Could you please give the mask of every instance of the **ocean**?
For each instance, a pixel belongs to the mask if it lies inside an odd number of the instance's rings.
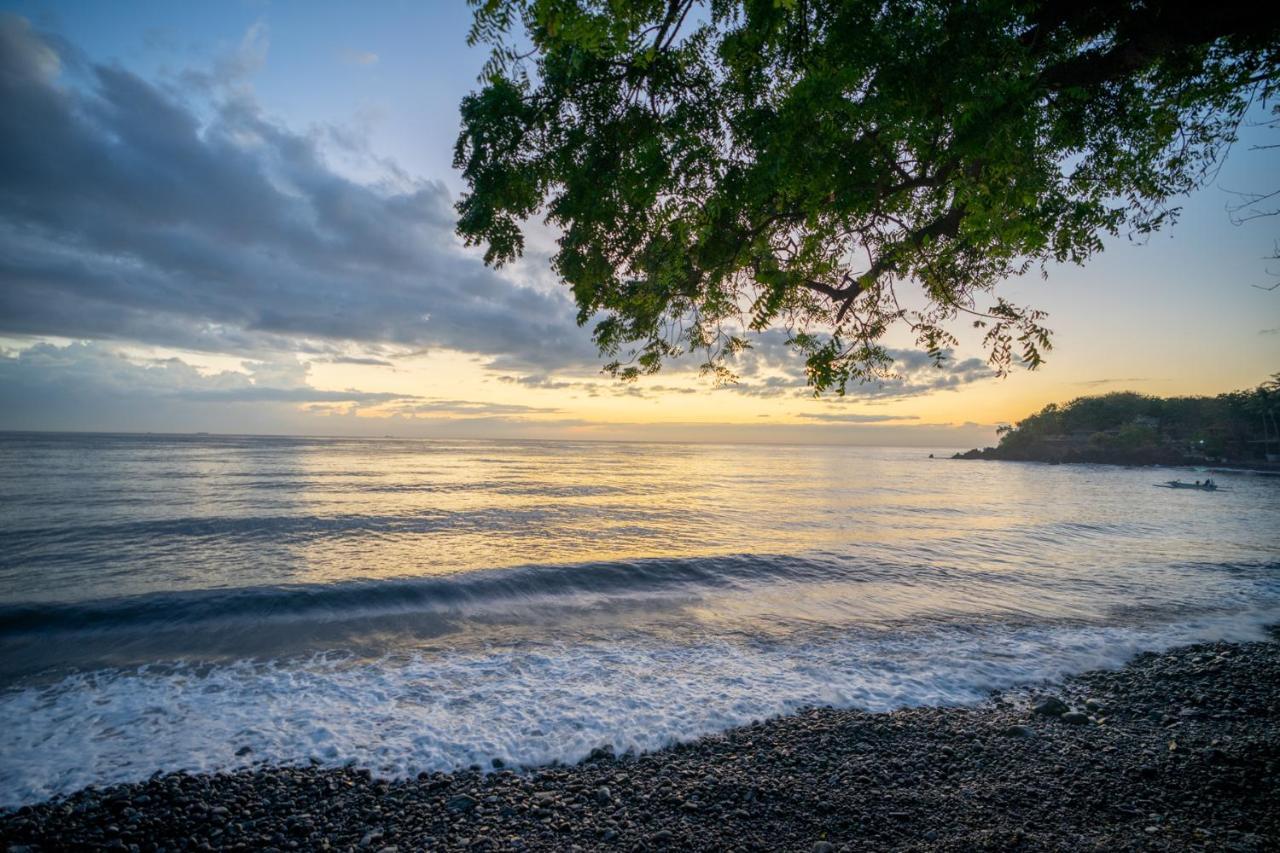
[[[650,749],[816,704],[870,709],[974,703],[989,691],[1050,681],[1076,671],[1121,665],[1136,653],[1204,639],[1256,640],[1280,612],[1280,479],[1223,472],[1218,493],[1156,489],[1154,483],[1198,475],[1184,471],[949,460],[952,449],[0,433],[0,807],[36,802],[83,787],[144,779],[158,771],[216,771],[267,763],[356,765],[388,778],[463,767],[573,762],[606,743],[618,751]]]

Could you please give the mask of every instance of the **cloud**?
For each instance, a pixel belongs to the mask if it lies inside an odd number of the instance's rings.
[[[372,405],[398,400],[418,400],[417,396],[350,389],[341,391],[319,390],[307,384],[308,366],[289,356],[277,361],[243,361],[243,371],[203,372],[179,358],[133,359],[108,345],[96,342],[78,342],[63,346],[43,342],[0,358],[0,391],[10,412],[31,405],[34,399],[54,399],[62,396],[86,401],[109,397],[136,406],[161,400],[195,402],[275,402],[296,403],[339,402]]]
[[[909,415],[873,415],[850,413],[801,413],[798,417],[806,419],[820,421],[827,423],[861,424],[919,420],[919,416]]]
[[[1133,383],[1152,381],[1148,378],[1142,377],[1140,378],[1108,378],[1079,381],[1073,384],[1089,387],[1097,387],[1110,384]]]
[[[844,396],[829,395],[825,398],[834,403],[864,401],[868,399],[887,400],[908,398],[939,391],[956,390],[965,385],[995,377],[995,371],[979,358],[956,359],[951,351],[946,351],[944,363],[937,367],[927,352],[910,349],[889,349],[888,354],[893,358],[892,377],[849,385]],[[752,347],[739,354],[733,366],[740,377],[739,383],[722,386],[722,391],[760,398],[811,397],[812,389],[807,385],[803,357],[787,344],[787,333],[778,329],[766,331],[752,341]]]
[[[712,386],[686,361],[677,361],[665,367],[662,375],[688,383],[679,385],[655,383],[649,376],[630,383],[607,380],[586,380],[566,378],[544,372],[499,375],[498,381],[526,388],[581,391],[590,396],[624,396],[655,400],[670,394],[723,393],[766,399],[806,399],[814,396],[806,381],[804,358],[787,343],[787,332],[772,328],[752,337],[752,347],[736,355],[729,365],[738,377],[738,381]],[[961,386],[996,377],[996,372],[978,358],[956,359],[951,351],[946,351],[943,365],[937,367],[927,352],[910,349],[889,349],[888,353],[893,358],[892,375],[881,380],[849,384],[844,396],[829,393],[823,397],[829,404],[838,405],[870,400],[885,401],[915,397],[938,391],[958,390]]]
[[[241,370],[202,371],[180,358],[148,358],[124,354],[106,342],[77,342],[62,346],[43,342],[19,351],[0,352],[0,429],[246,433],[521,438],[581,438],[627,440],[813,442],[927,445],[937,447],[968,447],[991,442],[993,426],[918,423],[917,416],[881,416],[856,413],[808,414],[804,423],[594,423],[553,408],[494,401],[432,398],[351,390],[323,390],[310,386],[307,364],[291,356],[242,363]]]
[[[373,366],[394,367],[393,363],[384,359],[372,357],[364,357],[339,355],[320,359],[319,360],[330,363],[356,365]]]
[[[390,423],[475,419],[522,420],[524,416],[556,413],[556,409],[493,402],[430,398],[398,393],[318,389],[309,385],[309,366],[291,355],[268,361],[244,361],[241,369],[204,372],[179,358],[141,358],[128,355],[103,342],[77,342],[62,346],[44,342],[16,352],[0,353],[0,429],[160,430],[244,432],[254,428],[259,431],[330,432],[331,414],[362,415],[362,420]]]
[[[371,51],[361,51],[347,48],[343,50],[340,55],[341,59],[345,64],[354,65],[368,66],[376,64],[379,60],[379,55]]]
[[[497,381],[522,387],[543,390],[570,390],[583,392],[592,397],[606,396],[654,399],[666,394],[678,394],[682,395],[699,393],[701,389],[697,387],[664,385],[647,382],[624,382],[612,379],[582,380],[566,380],[554,378],[546,374],[530,374],[526,375],[500,375]]]
[[[265,61],[268,39],[265,27],[252,27],[238,48],[208,74],[183,76],[189,87],[181,96],[117,66],[86,63],[79,83],[60,72],[70,49],[13,15],[0,19],[0,206],[0,334],[128,341],[222,353],[328,352],[353,344],[406,348],[447,348],[499,360],[510,369],[534,371],[596,362],[596,353],[564,292],[517,286],[459,248],[453,235],[454,213],[444,184],[396,173],[377,183],[354,182],[330,167],[321,144],[326,135],[297,133],[264,115],[241,82]]]
[[[556,390],[583,387],[587,383],[556,380],[545,374],[532,374],[523,376],[503,375],[498,377],[499,382],[518,385],[523,387]]]
[[[397,414],[418,415],[473,416],[516,415],[558,413],[560,409],[516,404],[454,400],[429,400],[420,402],[404,403],[393,407],[392,411]]]
[[[1280,334],[1280,327],[1273,328],[1263,329],[1258,332],[1259,335],[1273,335]]]

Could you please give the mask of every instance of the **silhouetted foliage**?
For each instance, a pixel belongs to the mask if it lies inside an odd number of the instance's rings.
[[[1262,461],[1267,452],[1280,452],[1280,376],[1276,376],[1253,390],[1227,393],[1212,397],[1184,397],[1160,398],[1126,391],[1078,398],[1062,405],[1051,404],[1013,426],[1001,429],[999,446],[975,455],[993,458],[1050,461],[1088,461],[1134,463],[1172,463],[1210,459],[1233,461]]]
[[[472,0],[476,13],[470,40],[494,46],[480,90],[464,99],[455,160],[471,190],[459,201],[459,233],[497,266],[522,253],[521,221],[540,213],[563,232],[553,268],[573,288],[581,323],[595,321],[595,339],[615,374],[631,379],[683,351],[704,350],[707,370],[727,374],[724,357],[749,345],[748,331],[783,325],[807,358],[808,380],[819,391],[887,373],[893,363],[881,341],[889,328],[903,323],[939,362],[956,340],[949,328],[960,319],[981,329],[991,361],[1001,372],[1017,361],[1034,369],[1052,343],[1041,313],[991,293],[1001,280],[1053,262],[1086,262],[1107,235],[1151,232],[1176,216],[1170,201],[1200,185],[1224,154],[1249,103],[1275,94],[1280,20],[1271,4],[1230,0],[1210,4],[1167,2],[773,0]]]

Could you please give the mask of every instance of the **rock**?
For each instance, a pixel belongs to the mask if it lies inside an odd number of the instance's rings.
[[[1062,714],[1059,717],[1062,722],[1074,725],[1084,725],[1091,722],[1090,716],[1082,712],[1073,710]]]
[[[836,848],[832,843],[822,840],[814,843],[812,847],[812,853],[834,853]]]
[[[674,839],[674,835],[670,830],[662,829],[650,836],[650,841],[653,843],[666,845],[671,843]]]
[[[446,809],[451,812],[457,814],[470,812],[478,805],[478,801],[474,798],[465,794],[460,794],[449,799],[446,803]]]
[[[612,795],[610,789],[606,786],[602,786],[596,789],[595,795],[596,801],[601,805],[606,805],[610,803],[612,799]]]
[[[239,748],[235,753],[235,757],[242,757],[249,754],[253,753],[253,747],[246,745]]]
[[[383,834],[381,829],[372,829],[364,834],[358,843],[359,848],[367,848],[382,838]]]
[[[1002,733],[1007,737],[1020,738],[1032,738],[1034,735],[1031,729],[1022,725],[1011,725],[1004,729]]]
[[[1069,711],[1069,706],[1057,697],[1050,696],[1048,697],[1043,697],[1036,702],[1033,707],[1033,711],[1037,714],[1045,716],[1060,716]]]
[[[553,791],[541,791],[533,793],[532,798],[533,802],[542,805],[552,804],[557,798],[557,793]]]

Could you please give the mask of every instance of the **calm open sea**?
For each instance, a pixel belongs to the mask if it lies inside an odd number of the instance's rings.
[[[575,761],[600,744],[641,750],[817,703],[874,709],[977,701],[987,691],[1123,662],[1135,652],[1203,638],[1252,639],[1280,613],[1280,479],[1223,474],[1218,494],[1153,488],[1188,471],[929,460],[927,449],[23,434],[0,434],[0,805],[16,805],[94,784],[145,778],[157,770],[234,768],[258,762],[356,764],[390,776],[476,764]]]

